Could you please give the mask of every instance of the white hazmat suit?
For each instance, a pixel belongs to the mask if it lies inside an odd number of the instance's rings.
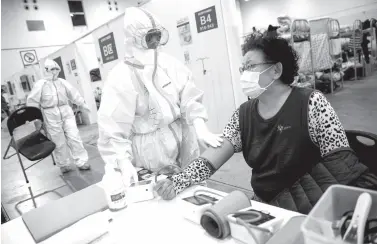
[[[205,124],[207,117],[206,110],[201,102],[204,93],[195,87],[191,72],[178,60],[158,50],[158,46],[166,44],[168,39],[168,33],[150,13],[140,8],[131,7],[126,9],[124,22],[125,34],[125,59],[114,67],[109,73],[104,86],[101,104],[98,115],[99,134],[98,147],[102,157],[107,164],[111,164],[121,170],[125,184],[128,184],[132,177],[137,181],[136,172],[134,166],[146,168],[155,171],[164,166],[171,165],[185,166],[199,155],[198,137],[207,144],[215,147],[220,146],[221,138],[209,132]]]
[[[51,60],[47,59],[45,63],[46,76],[35,84],[27,99],[27,105],[32,106],[39,107],[42,111],[47,132],[50,138],[56,145],[56,149],[54,150],[54,154],[57,164],[61,169],[63,173],[71,170],[70,165],[72,156],[75,161],[76,166],[80,169],[88,169],[91,167],[88,163],[88,154],[84,147],[78,131],[74,114],[69,104],[71,102],[88,111],[90,111],[83,98],[76,89],[65,80],[57,77],[61,69],[57,63]]]

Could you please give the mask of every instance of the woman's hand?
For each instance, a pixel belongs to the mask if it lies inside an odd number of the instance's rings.
[[[176,194],[173,183],[172,181],[168,179],[163,179],[165,180],[158,181],[154,187],[154,191],[156,191],[158,195],[162,197],[165,200],[169,200],[173,199],[176,195]]]

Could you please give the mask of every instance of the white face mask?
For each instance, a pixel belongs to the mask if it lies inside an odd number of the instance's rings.
[[[244,71],[241,77],[241,86],[244,93],[244,94],[252,99],[259,97],[262,93],[266,91],[269,86],[272,85],[275,80],[272,80],[270,84],[263,88],[259,85],[260,75],[272,67],[271,65],[270,67],[261,72]]]
[[[53,70],[52,72],[51,70],[53,80],[56,80],[57,79],[59,74],[59,70]]]

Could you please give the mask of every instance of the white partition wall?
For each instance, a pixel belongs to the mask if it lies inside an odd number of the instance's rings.
[[[82,94],[86,101],[86,102],[91,110],[91,112],[85,115],[83,119],[85,123],[86,118],[90,124],[97,123],[97,109],[91,84],[90,71],[93,66],[93,58],[95,58],[95,53],[94,44],[86,43],[88,44],[84,44],[77,43],[75,46],[75,57],[76,57],[75,61],[76,67],[75,71],[80,81],[83,93]]]
[[[124,39],[123,22],[124,14],[123,14],[101,27],[94,31],[92,34],[96,52],[98,65],[100,69],[102,80],[106,82],[107,75],[110,70],[120,61],[124,59]]]

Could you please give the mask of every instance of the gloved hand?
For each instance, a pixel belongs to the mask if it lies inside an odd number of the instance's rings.
[[[81,106],[81,110],[82,109],[88,113],[92,112],[91,111],[87,104],[85,103]]]
[[[160,196],[165,200],[171,200],[176,197],[176,194],[173,183],[172,181],[168,179],[164,179],[155,183],[154,190]]]
[[[137,172],[135,168],[132,164],[128,159],[125,159],[118,163],[118,165],[122,175],[122,179],[125,186],[127,187],[131,185],[131,183],[136,182],[138,182],[138,177]]]
[[[218,135],[211,133],[208,129],[203,119],[202,118],[198,118],[193,121],[194,128],[195,128],[198,139],[201,146],[206,147],[211,146],[215,148],[221,146],[221,144],[223,141],[223,139]]]

